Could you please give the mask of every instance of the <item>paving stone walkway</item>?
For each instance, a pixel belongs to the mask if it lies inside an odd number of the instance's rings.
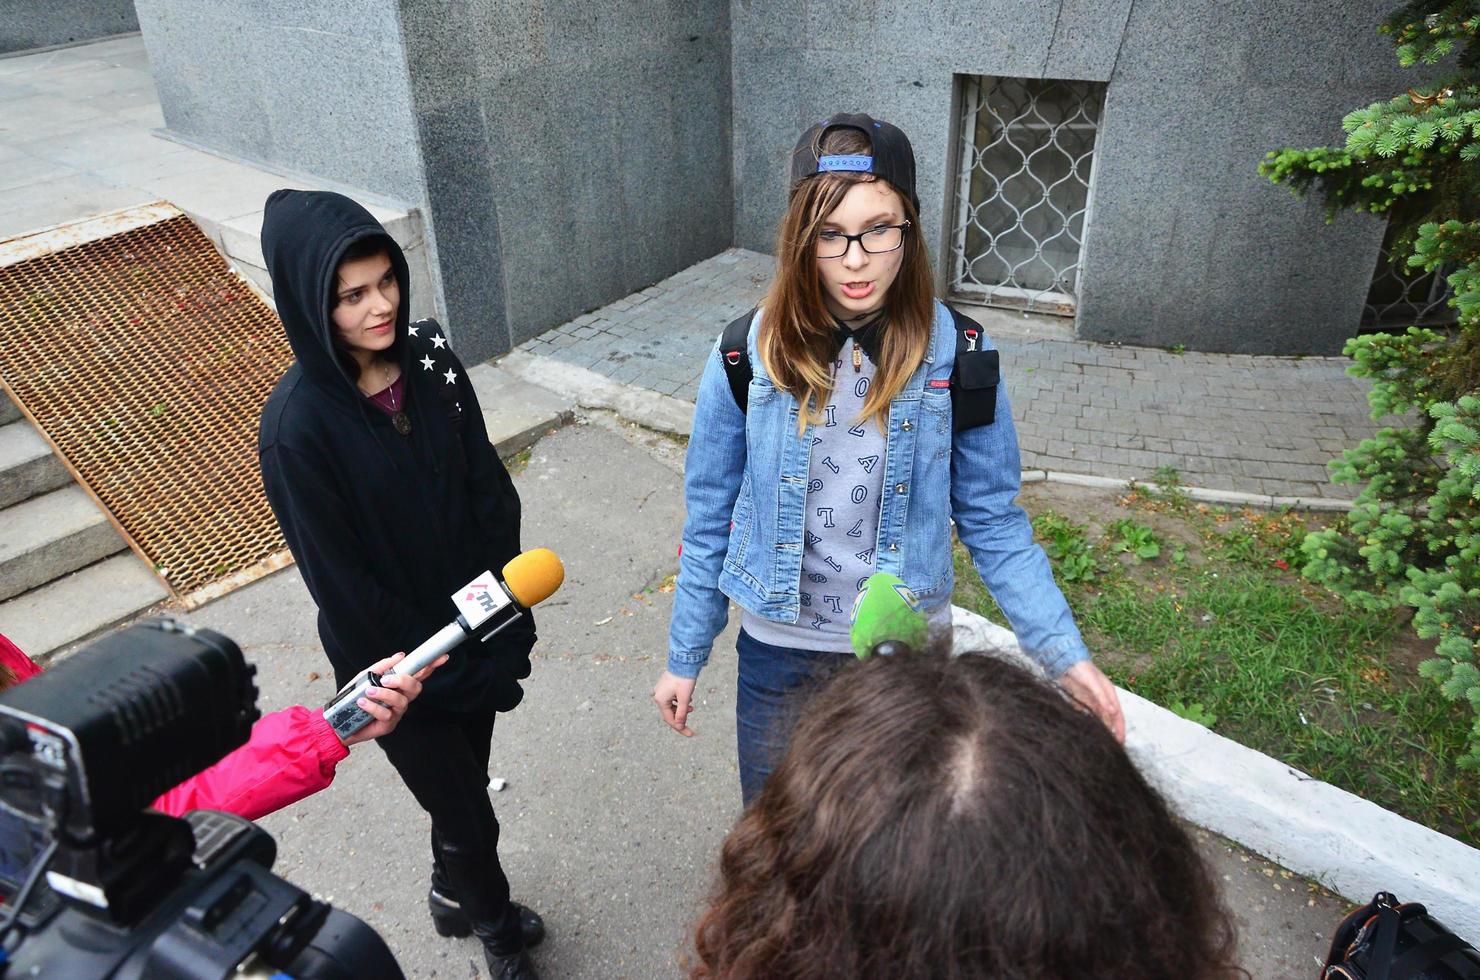
[[[1355,495],[1355,488],[1331,484],[1324,464],[1377,429],[1366,408],[1366,383],[1346,376],[1347,359],[1269,357],[1173,352],[1031,336],[1010,314],[967,308],[981,319],[999,350],[1021,442],[1024,468],[1128,479],[1149,477],[1159,466],[1174,466],[1186,484],[1210,489],[1286,497],[1345,499]],[[573,320],[522,345],[523,351],[595,371],[613,380],[692,402],[705,359],[723,325],[757,303],[770,280],[774,260],[763,254],[735,249],[705,260],[653,286]]]

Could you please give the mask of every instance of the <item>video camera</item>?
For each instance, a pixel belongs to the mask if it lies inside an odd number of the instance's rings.
[[[385,942],[360,919],[321,902],[269,871],[277,853],[272,837],[250,822],[226,813],[198,810],[178,819],[146,809],[158,796],[245,743],[258,716],[253,673],[235,642],[220,634],[159,618],[108,636],[41,675],[0,695],[0,945],[0,977],[135,978],[192,980],[238,976],[330,978],[403,976]]]

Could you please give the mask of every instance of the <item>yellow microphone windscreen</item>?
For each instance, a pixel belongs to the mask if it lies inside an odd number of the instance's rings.
[[[502,578],[515,600],[522,606],[527,609],[546,599],[563,585],[564,568],[559,558],[550,549],[538,548],[522,552],[505,565],[502,572]]]

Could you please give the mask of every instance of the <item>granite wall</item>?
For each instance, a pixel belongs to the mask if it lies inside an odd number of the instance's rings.
[[[228,0],[137,0],[138,15],[168,130],[190,142],[277,169],[302,173],[415,207],[424,197],[396,0],[337,0],[333,3],[303,3],[298,0],[264,0],[246,4]]]
[[[857,0],[732,0],[736,244],[768,251],[784,204],[787,154],[801,128],[836,110],[864,110],[902,125],[916,148],[923,221],[937,258],[949,237],[957,75],[1075,79],[1108,83],[1098,139],[1079,289],[1078,336],[1103,341],[1262,353],[1335,353],[1356,328],[1383,230],[1377,220],[1347,216],[1328,228],[1318,210],[1257,175],[1257,163],[1271,147],[1339,143],[1344,112],[1415,84],[1416,77],[1397,68],[1389,41],[1374,30],[1392,0],[1323,0],[1299,5],[1250,0],[940,0],[884,6]]]
[[[140,17],[168,128],[191,142],[423,209],[449,330],[466,360],[480,360],[583,312],[652,283],[731,245],[729,0],[618,0],[597,5],[561,0],[514,5],[499,0],[348,0],[328,6],[271,0],[245,8],[227,0],[139,0]]]
[[[433,0],[402,0],[401,6],[415,111],[450,320],[455,323],[503,308],[507,324],[486,331],[515,344],[584,312],[651,284],[731,245],[729,0],[614,0],[600,4],[554,0],[536,4],[511,4],[488,0],[449,5]]]
[[[139,31],[139,24],[132,0],[0,0],[0,54],[48,46],[75,43]]]

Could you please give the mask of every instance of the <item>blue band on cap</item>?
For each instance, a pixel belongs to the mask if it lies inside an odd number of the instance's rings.
[[[873,173],[874,157],[867,155],[824,155],[819,158],[816,172],[841,171]]]

